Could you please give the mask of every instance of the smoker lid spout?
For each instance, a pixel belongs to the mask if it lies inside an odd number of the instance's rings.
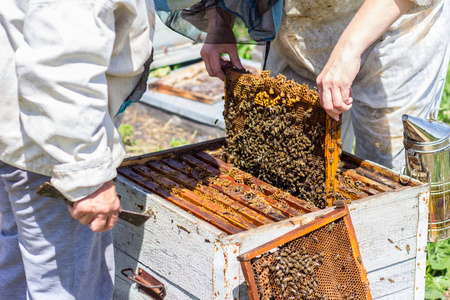
[[[411,116],[404,114],[402,117],[405,138],[415,142],[435,142],[450,138],[450,126],[444,123],[437,121],[424,119]]]

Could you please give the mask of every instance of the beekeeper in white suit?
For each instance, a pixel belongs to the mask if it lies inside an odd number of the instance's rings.
[[[353,144],[353,131],[356,138],[355,154],[399,171],[404,163],[402,114],[406,114],[426,118],[431,109],[439,107],[449,61],[450,17],[450,2],[445,0],[340,0],[321,0],[317,1],[285,0],[279,30],[267,53],[267,67],[273,76],[279,73],[300,83],[307,83],[310,87],[318,86],[321,104],[330,116],[336,119],[344,112],[342,134],[344,150],[351,151]],[[202,53],[210,75],[223,78],[219,53],[229,53],[233,65],[240,68],[234,44],[226,43],[222,44],[210,43],[203,46]],[[214,34],[214,27],[210,26],[208,34]]]
[[[93,299],[104,300],[112,298],[115,273],[113,241],[110,229],[116,224],[120,205],[112,180],[126,152],[117,129],[120,122],[118,114],[131,101],[138,100],[145,90],[151,54],[155,15],[154,0],[4,0],[0,6],[0,211],[2,216],[0,236],[0,299]],[[50,181],[74,205],[70,210],[62,200],[36,195],[36,191],[45,181]],[[157,1],[160,7],[168,8],[192,5],[192,1],[174,0],[168,1]]]

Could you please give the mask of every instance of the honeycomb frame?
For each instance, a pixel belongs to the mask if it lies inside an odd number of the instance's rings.
[[[337,299],[372,299],[366,272],[362,261],[347,205],[344,201],[344,206],[336,209],[318,218],[258,247],[238,256],[247,284],[247,289],[250,300]]]
[[[260,179],[276,186],[289,193],[313,204],[317,207],[322,208],[333,205],[337,195],[337,187],[336,172],[341,152],[340,131],[342,120],[336,121],[329,117],[320,105],[318,94],[315,89],[311,90],[306,84],[301,85],[292,80],[288,80],[282,74],[272,78],[269,71],[264,71],[260,74],[250,74],[244,71],[235,69],[225,69],[225,105],[224,114],[226,126],[228,161],[238,168],[250,173]]]

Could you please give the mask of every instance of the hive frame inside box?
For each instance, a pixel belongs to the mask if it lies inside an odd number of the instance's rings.
[[[118,194],[122,196],[123,209],[148,210],[151,217],[144,227],[136,227],[120,220],[114,230],[116,265],[116,284],[114,294],[114,299],[150,299],[148,296],[138,291],[136,286],[119,272],[127,268],[143,268],[166,285],[168,299],[248,299],[246,287],[237,256],[266,243],[332,210],[330,208],[259,227],[255,229],[228,236],[215,227],[197,218],[164,199],[148,191],[119,175],[116,181]],[[354,201],[349,206],[350,211],[363,263],[366,269],[373,299],[423,299],[425,287],[426,248],[428,201],[428,185],[418,185],[400,191],[381,194]]]

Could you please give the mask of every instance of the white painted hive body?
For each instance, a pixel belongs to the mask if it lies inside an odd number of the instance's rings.
[[[152,299],[137,289],[136,285],[120,273],[122,269],[130,268],[134,269],[141,268],[155,277],[165,285],[167,293],[166,299],[248,299],[242,271],[236,257],[241,254],[270,241],[300,226],[333,209],[329,208],[297,216],[234,234],[227,234],[216,227],[198,218],[158,195],[150,192],[136,183],[120,175],[116,183],[118,192],[121,196],[123,209],[149,211],[151,217],[143,227],[136,227],[120,220],[114,231],[116,262],[116,285],[113,299]],[[352,202],[349,206],[351,216],[363,262],[370,284],[371,294],[374,299],[424,299],[426,256],[425,251],[427,226],[428,186],[414,182],[407,187],[366,197]],[[391,171],[371,163],[363,162],[367,166],[380,170],[386,175],[385,184],[397,175]],[[136,158],[135,162],[141,163],[146,160]]]

